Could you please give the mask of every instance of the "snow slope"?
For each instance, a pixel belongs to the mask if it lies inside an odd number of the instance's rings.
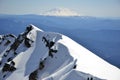
[[[83,47],[72,40],[65,36],[63,36],[63,40],[59,41],[62,43],[66,46],[67,46],[69,50],[71,55],[75,58],[78,59],[77,62],[77,70],[92,74],[103,79],[112,80],[119,80],[120,78],[120,69],[119,69],[105,61],[88,50]],[[74,46],[74,48],[73,48],[70,46]]]
[[[77,43],[71,39],[64,35],[58,33],[50,32],[45,32],[39,29],[33,25],[30,25],[34,28],[27,34],[27,38],[28,38],[34,42],[31,43],[31,47],[27,48],[23,42],[20,44],[16,51],[19,54],[16,56],[14,56],[13,61],[15,62],[15,66],[16,70],[12,72],[6,71],[8,72],[2,72],[2,67],[4,66],[1,66],[0,70],[0,79],[3,80],[30,80],[30,78],[29,78],[31,74],[32,73],[36,71],[37,73],[37,80],[87,80],[91,78],[92,78],[95,80],[107,79],[108,80],[119,80],[120,78],[120,69],[119,69],[100,58],[94,54]],[[49,42],[53,41],[55,44],[50,48],[49,49],[46,45],[47,43],[43,40],[43,36]],[[50,49],[57,50],[57,52],[54,52],[52,53],[53,57],[48,53],[50,53]],[[40,63],[43,62],[44,66],[41,70],[40,68]],[[13,51],[10,51],[9,56],[13,56]],[[74,69],[75,65],[77,65],[76,70],[75,67]],[[11,63],[6,61],[6,62],[3,63]],[[3,56],[2,59],[3,61]]]

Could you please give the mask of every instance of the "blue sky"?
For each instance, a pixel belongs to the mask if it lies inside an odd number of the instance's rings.
[[[89,16],[106,17],[120,17],[120,0],[0,0],[0,13],[3,14],[38,14],[42,12],[46,11],[50,9],[57,8],[68,8],[74,10],[83,15]]]

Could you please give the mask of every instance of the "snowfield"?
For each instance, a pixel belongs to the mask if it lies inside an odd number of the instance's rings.
[[[10,50],[8,53],[7,57],[4,56],[5,53],[6,55],[6,51],[11,47],[10,44],[6,47],[2,44],[5,44],[5,42],[0,40],[3,43],[1,44],[0,45],[0,56],[2,63],[0,66],[0,80],[104,80],[102,79],[109,80],[119,80],[120,78],[120,69],[110,64],[85,48],[68,37],[64,35],[58,33],[50,32],[44,32],[44,31],[39,29],[35,26],[33,25],[29,25],[33,27],[32,28],[28,33],[26,32],[27,33],[26,38],[24,39],[14,52],[14,50]],[[13,61],[15,64],[16,65],[11,65],[16,68],[14,71],[3,71],[3,70],[5,63],[9,64]],[[26,47],[25,43],[25,39],[29,39],[30,47]],[[13,57],[11,61],[7,61],[9,57]],[[13,55],[16,51],[17,55]],[[5,50],[3,51],[2,52],[2,47]],[[14,42],[12,39],[12,43]]]

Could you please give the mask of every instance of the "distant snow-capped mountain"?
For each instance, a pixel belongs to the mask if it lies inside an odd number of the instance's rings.
[[[56,8],[54,9],[53,9],[46,11],[43,13],[42,14],[42,15],[49,16],[80,16],[80,14],[74,11],[67,8]]]
[[[33,25],[31,25],[26,28],[25,32],[22,33],[17,37],[11,34],[9,35],[1,35],[0,38],[0,80],[100,80],[104,79],[111,80],[119,80],[120,78],[120,69],[110,64],[94,54],[71,39],[68,37],[64,35],[58,33],[52,32],[45,32],[42,30]]]

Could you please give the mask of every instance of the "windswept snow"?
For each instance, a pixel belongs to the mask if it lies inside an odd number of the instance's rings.
[[[72,56],[77,59],[78,59],[77,62],[77,70],[92,74],[93,75],[99,77],[103,79],[112,80],[119,80],[120,78],[120,69],[119,69],[105,61],[88,50],[82,46],[75,42],[69,38],[65,36],[62,36],[63,39],[59,41],[59,42],[63,44],[67,47],[70,52],[71,56]]]
[[[44,31],[39,29],[33,25],[30,25],[34,28],[27,34],[27,38],[28,38],[33,41],[33,42],[29,48],[25,47],[24,43],[21,43],[17,50],[16,50],[19,54],[12,60],[15,62],[15,66],[16,70],[12,72],[2,72],[2,68],[1,66],[0,76],[1,74],[0,78],[3,80],[30,80],[29,78],[31,73],[32,73],[35,71],[37,71],[37,80],[87,80],[93,78],[93,80],[99,80],[103,79],[112,80],[119,80],[120,78],[120,69],[119,69],[105,61],[91,52],[74,41],[66,36],[58,33],[50,32],[44,32]],[[50,47],[46,45],[50,42],[54,42],[54,44]],[[50,53],[51,48],[53,51],[56,50],[58,51],[56,52],[53,52],[51,56]],[[44,65],[44,67],[40,68],[41,65],[40,64],[42,61]],[[12,50],[11,53],[8,55],[12,55]],[[6,74],[5,78],[2,77]],[[44,36],[44,41],[43,39]],[[75,68],[76,65],[76,70]]]

